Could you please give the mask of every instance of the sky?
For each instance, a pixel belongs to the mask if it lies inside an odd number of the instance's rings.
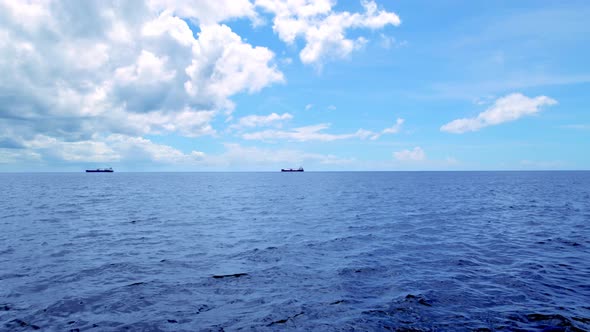
[[[420,170],[590,170],[590,23],[590,1],[360,0],[148,0],[144,1],[0,0],[0,172],[79,171],[87,168],[112,167],[117,171],[276,171],[282,168],[303,166],[307,171]]]

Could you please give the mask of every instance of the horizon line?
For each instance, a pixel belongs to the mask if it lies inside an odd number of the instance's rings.
[[[316,170],[300,172],[301,173],[330,173],[375,172],[588,172],[590,169],[502,169],[498,170],[488,169],[476,169],[474,170]],[[181,170],[177,171],[169,170],[162,171],[152,170],[146,170],[142,171],[115,171],[111,173],[284,173],[284,172],[272,170],[261,170],[257,171],[251,170],[201,170],[189,171]],[[86,174],[85,170],[80,171],[0,171],[0,174],[12,174],[19,173],[23,174],[28,173],[81,173]]]

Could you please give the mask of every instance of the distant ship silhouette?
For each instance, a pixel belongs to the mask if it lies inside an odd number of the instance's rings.
[[[86,172],[89,173],[100,173],[104,172],[107,173],[111,173],[115,171],[111,168],[106,168],[102,169],[98,168],[100,169],[87,169]]]
[[[298,169],[288,168],[290,169],[281,169],[281,172],[304,172],[304,171],[303,167],[299,167]]]

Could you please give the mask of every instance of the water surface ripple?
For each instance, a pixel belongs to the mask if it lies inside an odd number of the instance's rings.
[[[407,331],[531,331],[590,331],[590,172],[438,172],[278,173],[212,173],[0,174],[0,330],[5,331],[231,331],[238,330]]]

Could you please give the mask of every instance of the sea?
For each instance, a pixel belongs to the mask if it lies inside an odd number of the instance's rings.
[[[483,331],[590,331],[590,171],[506,171],[502,172],[319,172],[285,173],[276,172],[228,173],[0,173],[0,331]]]

